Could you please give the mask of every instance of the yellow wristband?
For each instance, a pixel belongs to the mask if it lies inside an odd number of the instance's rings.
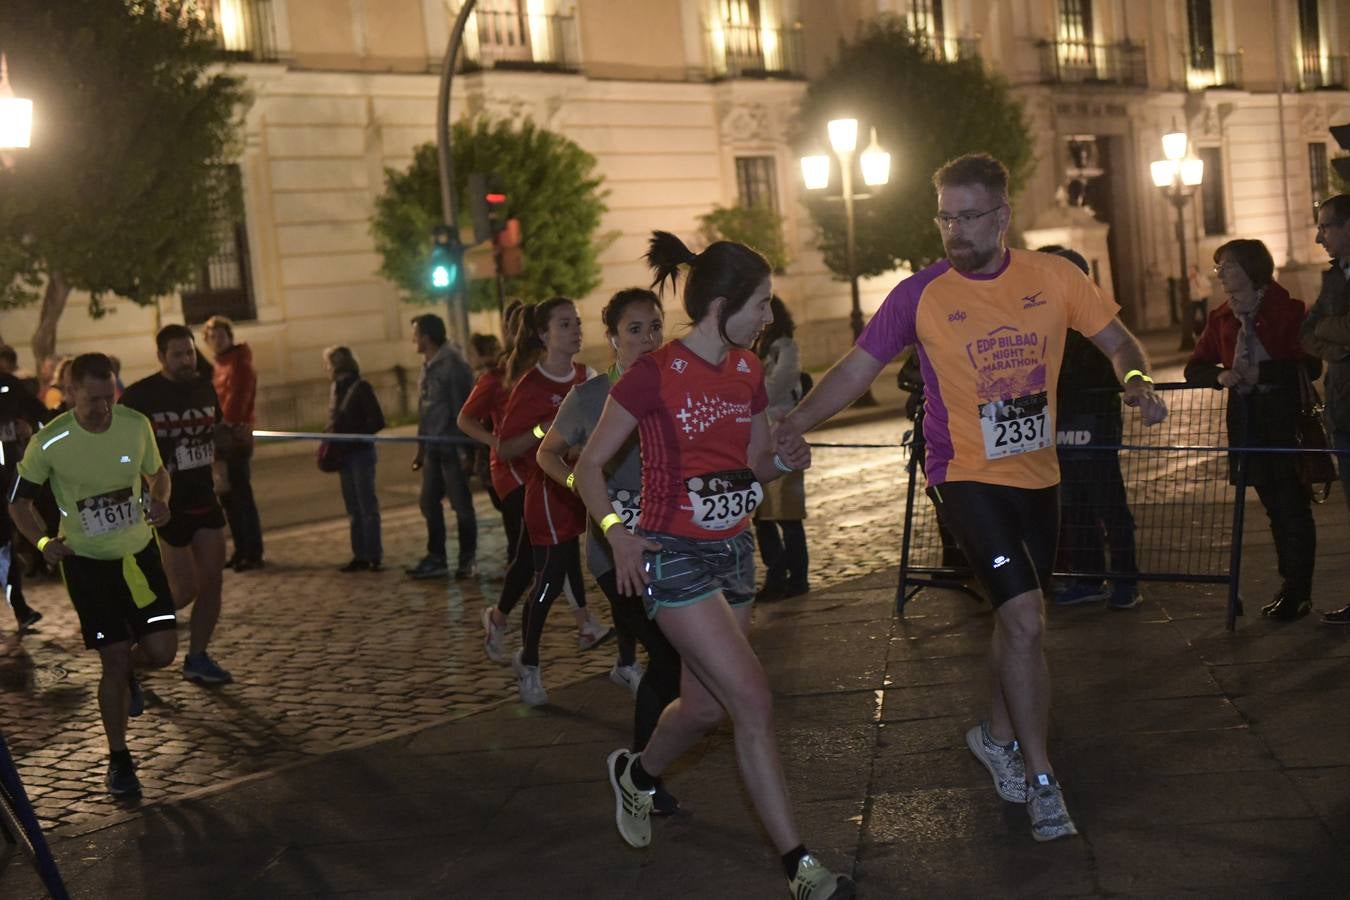
[[[536,424],[532,430],[532,434],[538,439],[542,440],[545,436],[545,432],[539,424]]]
[[[1149,384],[1153,384],[1154,380],[1149,375],[1138,369],[1134,369],[1126,373],[1122,381],[1123,384],[1128,384],[1131,379],[1137,376],[1143,381]]]
[[[49,536],[44,536],[39,538],[35,545],[36,549],[40,552],[44,551],[46,545],[54,539]]]
[[[574,484],[575,478],[575,474],[570,472],[565,480],[566,487],[570,490],[575,490]]]
[[[610,528],[621,523],[622,519],[617,513],[609,513],[599,521],[600,526],[602,533],[606,534]]]

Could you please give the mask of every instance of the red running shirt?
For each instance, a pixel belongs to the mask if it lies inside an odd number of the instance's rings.
[[[646,530],[701,540],[725,540],[746,529],[751,512],[763,500],[763,490],[747,467],[752,419],[768,406],[760,360],[750,351],[735,349],[716,367],[676,340],[638,359],[611,389],[610,397],[638,420],[642,465],[642,507],[638,525]]]
[[[483,372],[475,383],[462,408],[463,413],[476,420],[490,422],[492,431],[499,439],[509,393],[503,384],[503,371],[498,367]],[[523,480],[518,480],[506,461],[500,459],[494,448],[490,452],[490,472],[493,488],[499,498],[503,498],[524,484]]]
[[[586,529],[586,513],[584,505],[573,493],[547,476],[537,465],[535,446],[506,463],[512,479],[525,485],[525,521],[531,543],[537,546],[555,545],[577,537]],[[517,381],[506,404],[500,427],[499,438],[507,439],[529,431],[537,425],[547,428],[570,388],[586,381],[591,374],[586,366],[573,363],[571,377],[560,381],[535,366]]]

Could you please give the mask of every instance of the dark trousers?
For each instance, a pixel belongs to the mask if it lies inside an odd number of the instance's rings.
[[[447,498],[457,518],[458,560],[462,566],[475,560],[477,541],[477,522],[466,471],[461,461],[458,449],[453,446],[429,445],[423,456],[420,508],[427,527],[427,555],[439,559],[446,559],[446,528],[441,502]]]
[[[16,555],[13,541],[5,541],[0,548],[0,553],[4,558],[7,568],[7,574],[3,581],[4,596],[14,615],[16,620],[20,622],[31,613],[31,609],[26,602],[22,586],[22,575],[23,565]]]
[[[1066,454],[1060,458],[1061,477],[1060,493],[1061,511],[1060,547],[1064,564],[1072,571],[1095,573],[1111,573],[1116,583],[1133,584],[1137,581],[1129,576],[1137,574],[1135,522],[1131,513],[1120,468],[1118,450]],[[1110,566],[1108,570],[1106,548],[1110,549]]]
[[[1350,507],[1350,431],[1334,431],[1331,436],[1334,448],[1343,451],[1348,451],[1344,454],[1338,454],[1336,460],[1344,498],[1348,507]]]
[[[381,562],[383,557],[380,510],[376,490],[376,451],[373,445],[355,445],[343,460],[339,475],[342,494],[349,521],[351,550],[355,559],[371,562]]]
[[[803,521],[799,520],[755,520],[756,536],[762,560],[766,567],[765,587],[784,587],[793,592],[805,592],[808,588],[809,559]]]
[[[1283,582],[1283,592],[1292,602],[1310,601],[1316,549],[1316,528],[1311,509],[1311,501],[1297,474],[1297,464],[1287,456],[1271,461],[1270,478],[1254,488],[1268,516],[1276,550],[1278,570]]]
[[[628,633],[646,649],[648,654],[648,666],[640,682],[635,703],[633,748],[635,752],[644,749],[666,705],[678,697],[681,671],[681,660],[678,652],[670,643],[654,620],[647,617],[643,603],[639,598],[622,596],[617,591],[616,574],[613,568],[595,579],[610,603],[616,631]]]
[[[534,575],[533,553],[524,519],[524,505],[525,489],[522,485],[502,499],[501,513],[507,542],[507,566],[497,608],[504,614],[508,615],[532,582]]]
[[[522,616],[522,664],[530,666],[538,665],[538,650],[548,613],[554,601],[562,593],[565,582],[569,582],[575,592],[582,590],[580,550],[577,537],[558,544],[535,546],[532,551],[534,561],[535,579]],[[584,595],[578,594],[578,601]]]
[[[227,458],[227,475],[230,489],[221,498],[226,514],[234,545],[234,557],[242,559],[259,560],[263,558],[263,540],[260,519],[251,484],[251,464],[252,448],[231,453]]]

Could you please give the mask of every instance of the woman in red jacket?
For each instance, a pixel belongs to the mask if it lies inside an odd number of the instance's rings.
[[[1225,243],[1214,252],[1215,270],[1229,299],[1208,315],[1208,321],[1184,372],[1188,383],[1230,390],[1227,409],[1229,444],[1241,447],[1294,447],[1301,402],[1300,382],[1318,376],[1321,364],[1304,353],[1299,339],[1306,306],[1273,279],[1274,260],[1260,240],[1240,239]],[[1242,458],[1247,483],[1254,487],[1270,521],[1282,584],[1273,601],[1262,609],[1265,616],[1286,622],[1309,613],[1317,537],[1308,494],[1299,476],[1297,459],[1291,454],[1254,453]]]

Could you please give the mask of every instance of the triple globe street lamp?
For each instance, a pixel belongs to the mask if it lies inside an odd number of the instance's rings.
[[[862,332],[863,324],[856,260],[855,233],[855,201],[871,195],[865,193],[855,194],[853,187],[854,168],[853,160],[857,146],[859,126],[858,119],[840,118],[827,122],[829,142],[839,163],[841,191],[845,211],[846,229],[845,257],[851,292],[850,324],[855,342]],[[879,144],[874,126],[869,145],[857,157],[864,185],[874,187],[884,185],[889,181],[890,155]],[[803,178],[807,190],[823,190],[829,186],[831,165],[829,155],[813,154],[800,158]],[[867,406],[876,404],[869,389],[858,401],[857,405]]]
[[[1172,131],[1162,136],[1164,159],[1151,162],[1151,176],[1154,183],[1176,210],[1175,236],[1180,256],[1180,276],[1178,280],[1179,304],[1179,318],[1181,322],[1181,350],[1188,350],[1194,347],[1193,313],[1190,308],[1189,269],[1187,259],[1187,244],[1184,225],[1184,208],[1197,188],[1204,179],[1204,160],[1187,153],[1189,144],[1187,135],[1180,131]]]

